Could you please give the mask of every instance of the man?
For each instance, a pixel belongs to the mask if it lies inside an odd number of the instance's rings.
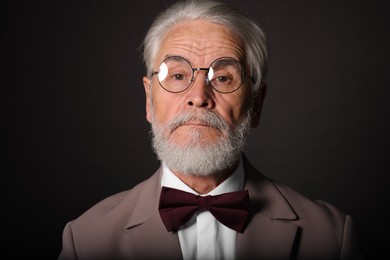
[[[246,140],[250,130],[258,125],[266,87],[264,79],[267,66],[267,54],[265,37],[258,26],[231,7],[217,2],[205,1],[177,2],[160,15],[151,26],[144,40],[144,59],[147,69],[147,75],[143,80],[146,96],[146,116],[152,127],[154,149],[162,165],[153,176],[131,189],[105,199],[65,226],[63,237],[63,248],[59,259],[283,259],[354,259],[360,257],[354,241],[354,233],[351,218],[326,202],[310,200],[288,187],[267,178],[254,169],[243,153]]]

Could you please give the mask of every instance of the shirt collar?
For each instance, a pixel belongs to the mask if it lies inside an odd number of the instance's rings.
[[[203,195],[217,195],[229,192],[239,191],[243,189],[245,178],[244,174],[244,170],[242,156],[240,156],[240,160],[238,165],[232,175],[231,175],[224,181],[214,189],[207,194]],[[163,172],[161,182],[161,186],[163,186],[177,189],[198,195],[202,195],[195,191],[186,184],[181,180],[168,168],[163,161],[162,166]]]

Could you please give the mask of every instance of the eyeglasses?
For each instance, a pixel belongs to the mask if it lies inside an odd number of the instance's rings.
[[[202,70],[206,71],[205,81],[207,85],[209,84],[217,91],[223,93],[232,93],[240,88],[244,80],[244,71],[240,63],[235,59],[228,57],[222,57],[212,62],[209,68],[193,68],[188,60],[179,56],[170,56],[162,61],[159,67],[159,71],[152,72],[152,76],[157,75],[158,81],[161,87],[167,91],[173,93],[179,93],[184,91],[189,88],[194,81],[194,72]]]

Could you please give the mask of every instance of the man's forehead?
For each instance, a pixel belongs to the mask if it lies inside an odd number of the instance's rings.
[[[203,20],[195,20],[191,21],[181,22],[170,29],[166,34],[162,41],[156,58],[160,61],[166,57],[174,55],[182,56],[188,59],[203,60],[214,60],[220,57],[231,57],[236,59],[242,61],[244,52],[241,43],[230,30],[225,26],[207,21]]]

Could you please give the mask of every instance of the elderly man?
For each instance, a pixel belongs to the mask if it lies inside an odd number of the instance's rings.
[[[232,7],[213,1],[187,1],[176,3],[160,15],[151,26],[144,41],[144,58],[148,73],[143,79],[146,96],[146,116],[152,127],[153,135],[153,147],[162,165],[153,176],[131,189],[109,197],[66,225],[63,235],[63,248],[59,258],[64,259],[288,259],[354,259],[359,256],[355,243],[351,218],[326,202],[310,200],[288,187],[267,178],[254,169],[243,153],[249,131],[258,125],[266,87],[264,80],[267,66],[266,39],[259,27]]]

